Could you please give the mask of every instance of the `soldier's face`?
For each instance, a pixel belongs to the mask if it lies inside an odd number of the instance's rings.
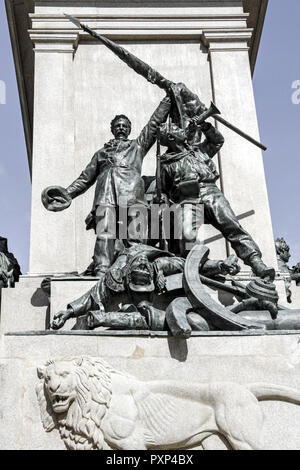
[[[172,126],[168,129],[166,128],[165,127],[164,132],[161,136],[161,143],[163,146],[167,146],[173,143],[181,143],[185,142],[186,138],[186,134],[184,130],[180,128],[175,125],[170,125]]]
[[[113,134],[116,139],[127,139],[130,133],[130,127],[128,121],[122,118],[121,117],[114,125],[113,130]]]
[[[197,113],[199,105],[198,101],[195,99],[196,100],[192,100],[185,103],[183,107],[186,114],[190,117],[194,117]]]

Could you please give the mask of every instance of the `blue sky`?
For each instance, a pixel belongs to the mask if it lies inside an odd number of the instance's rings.
[[[4,1],[0,1],[0,84],[6,83],[6,104],[0,104],[0,235],[9,238],[9,248],[19,260],[23,273],[28,271],[30,227],[30,211],[31,189],[22,121],[12,53],[7,24]]]
[[[297,81],[300,86],[300,62],[299,58],[300,42],[300,0],[270,0],[263,32],[260,49],[253,80],[261,138],[268,147],[268,151],[263,155],[274,233],[274,237],[283,236],[290,245],[292,257],[289,264],[300,262],[300,211],[297,188],[299,188],[300,162],[299,137],[300,113],[300,90],[297,94],[299,104],[294,104],[291,99],[297,90],[292,88],[292,84]]]
[[[290,265],[300,261],[300,230],[298,193],[300,173],[299,130],[300,118],[300,26],[300,0],[269,0],[269,4],[254,77],[254,86],[261,137],[261,141],[268,146],[268,151],[264,153],[264,163],[275,238],[282,235],[290,245],[292,256]],[[1,0],[0,7],[0,145],[0,235],[9,238],[9,248],[19,260],[24,274],[28,271],[30,228],[30,182],[25,143],[14,67],[3,0]],[[6,104],[2,104],[4,83],[6,88]],[[299,85],[299,92],[291,87]],[[293,94],[295,103],[291,102]]]

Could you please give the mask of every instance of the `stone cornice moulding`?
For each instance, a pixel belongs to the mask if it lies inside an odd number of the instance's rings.
[[[29,30],[29,34],[30,38],[34,45],[34,52],[52,52],[71,53],[73,54],[77,47],[79,39],[79,33],[74,33],[69,32],[67,33],[57,32],[56,31],[54,35],[51,31],[48,32],[44,31],[40,32],[31,30]]]
[[[234,14],[172,14],[168,13],[150,14],[143,14],[139,15],[119,12],[114,14],[77,14],[76,17],[82,22],[87,24],[101,34],[125,39],[131,37],[147,38],[152,37],[165,38],[184,37],[188,38],[197,37],[201,35],[203,29],[207,30],[212,29],[239,29],[247,28],[247,23],[248,13]],[[80,34],[80,38],[85,39],[90,36],[83,31],[78,31],[70,21],[60,14],[29,14],[32,24],[31,34],[34,31],[47,31],[55,34],[59,32],[71,32]]]
[[[249,43],[252,37],[253,33],[253,28],[246,28],[244,29],[230,29],[226,30],[222,29],[218,30],[206,30],[208,29],[203,30],[201,37],[204,45],[208,48],[209,52],[220,51],[249,51]]]
[[[167,19],[171,20],[176,19],[182,20],[191,19],[213,19],[220,20],[224,19],[245,20],[249,17],[249,13],[226,13],[221,14],[215,13],[216,14],[192,13],[182,13],[178,14],[174,13],[164,13],[164,12],[144,14],[128,13],[120,11],[121,12],[106,14],[108,13],[86,14],[74,14],[74,16],[80,20],[95,21],[102,19],[134,19],[138,21],[141,19],[151,19],[162,20]],[[49,21],[61,21],[66,23],[69,22],[63,14],[31,13],[29,16],[31,20],[42,21],[48,20]]]

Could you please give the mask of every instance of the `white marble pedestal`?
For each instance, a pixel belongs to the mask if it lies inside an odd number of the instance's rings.
[[[37,367],[42,366],[48,358],[70,358],[75,356],[86,355],[103,359],[114,368],[131,374],[139,380],[171,380],[182,381],[187,385],[192,382],[217,382],[230,381],[240,384],[260,382],[289,386],[300,390],[300,334],[272,334],[263,336],[228,333],[224,335],[207,334],[184,340],[168,337],[163,333],[159,336],[146,336],[137,336],[133,333],[121,336],[92,332],[83,333],[77,332],[44,333],[37,332],[28,334],[12,334],[2,336],[0,342],[1,359],[0,364],[1,397],[0,408],[0,449],[49,449],[53,450],[65,448],[57,430],[46,433],[42,426],[35,388],[38,381]],[[264,423],[261,435],[262,449],[300,449],[300,406],[282,401],[273,400],[260,402],[264,415]],[[217,449],[225,449],[224,444],[217,440],[213,447]],[[251,416],[242,415],[241,420],[251,419]]]

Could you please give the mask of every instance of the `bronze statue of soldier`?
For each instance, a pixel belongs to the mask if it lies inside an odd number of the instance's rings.
[[[145,156],[155,142],[158,128],[166,119],[169,113],[171,104],[170,98],[166,96],[161,102],[150,119],[137,138],[133,140],[128,139],[131,129],[131,121],[124,115],[118,115],[111,121],[111,128],[114,138],[105,144],[103,148],[96,152],[91,161],[76,180],[66,189],[59,187],[50,187],[43,190],[42,198],[43,204],[48,210],[59,211],[69,207],[71,200],[82,194],[96,182],[95,195],[92,210],[86,219],[87,229],[93,228],[97,235],[93,259],[93,272],[95,276],[101,277],[114,262],[115,242],[118,237],[116,231],[118,224],[118,210],[121,204],[125,209],[141,204],[145,206],[144,184],[141,174],[143,160]],[[141,242],[143,238],[143,233],[138,233],[138,230],[132,230],[132,235],[129,231],[124,238],[135,240],[136,234]],[[127,226],[134,224],[134,212],[132,216],[129,211],[127,215]]]
[[[114,239],[109,232],[108,226],[111,219],[110,208],[118,207],[120,196],[129,198],[128,204],[139,202],[143,197],[143,186],[141,176],[141,161],[155,140],[156,136],[156,131],[160,124],[166,120],[169,111],[180,132],[185,133],[185,138],[175,150],[176,154],[186,151],[186,145],[190,144],[190,149],[195,148],[197,153],[201,153],[200,146],[201,133],[198,132],[197,121],[200,113],[209,114],[203,103],[183,83],[176,84],[162,76],[160,73],[119,45],[95,32],[72,16],[66,15],[76,26],[82,29],[101,42],[137,73],[152,83],[167,91],[171,98],[167,103],[162,102],[137,140],[128,141],[129,130],[128,121],[123,120],[119,136],[115,135],[115,139],[112,144],[96,153],[91,162],[80,176],[65,192],[66,205],[69,205],[72,199],[85,191],[97,180],[97,184],[92,212],[88,218],[88,224],[94,226],[101,222],[104,227],[104,235],[97,234],[97,240],[94,255],[94,273],[101,276],[112,263]],[[274,278],[275,274],[273,269],[267,267],[261,260],[261,254],[258,247],[248,233],[243,230],[231,209],[229,204],[215,184],[217,176],[210,159],[217,151],[223,142],[216,143],[207,139],[207,151],[203,149],[202,156],[206,156],[202,166],[205,171],[213,173],[212,179],[207,180],[200,173],[193,191],[201,188],[202,198],[206,198],[206,213],[210,212],[211,223],[219,229],[229,241],[236,252],[253,270],[257,276]],[[266,149],[264,146],[219,116],[219,112],[215,106],[212,115],[228,127],[261,148]],[[50,188],[44,194],[45,205],[49,210],[54,198],[55,203],[52,210],[57,210],[56,201],[62,206],[59,202],[62,192],[56,197],[55,193],[56,189]],[[203,126],[209,134],[215,132],[207,128],[208,124],[204,122]],[[186,181],[181,181],[181,192]],[[188,187],[187,194],[191,189],[191,180]],[[209,209],[208,200],[213,201]],[[101,208],[101,216],[96,215]],[[177,146],[178,140],[172,138]],[[167,193],[171,188],[166,188]]]
[[[96,284],[79,298],[69,303],[64,311],[57,312],[54,316],[51,329],[61,329],[67,320],[89,314],[91,319],[99,314],[105,323],[101,326],[115,326],[124,327],[124,322],[130,321],[127,327],[140,329],[139,319],[136,325],[130,317],[130,313],[134,313],[141,303],[147,302],[148,306],[152,305],[154,292],[159,295],[166,292],[166,277],[183,272],[185,263],[185,259],[151,246],[134,242],[122,251],[113,264]],[[240,270],[237,257],[231,256],[225,260],[215,260],[205,259],[199,268],[202,275],[212,278],[227,274],[236,275]],[[125,305],[126,310],[122,309],[118,313],[113,311],[121,304]],[[170,288],[178,292],[177,282]],[[128,311],[129,302],[134,308]]]
[[[185,243],[196,243],[199,228],[203,222],[203,213],[200,205],[204,205],[204,221],[212,225],[221,232],[225,239],[228,240],[238,257],[251,267],[255,275],[273,281],[275,276],[275,270],[266,266],[262,260],[262,255],[259,248],[248,232],[243,229],[226,198],[215,184],[219,176],[212,159],[222,146],[224,142],[223,136],[216,128],[207,122],[203,122],[197,129],[198,138],[200,130],[205,134],[205,141],[191,144],[188,143],[188,136],[193,130],[194,122],[191,129],[182,129],[175,124],[161,125],[160,130],[160,143],[168,148],[167,152],[161,156],[161,167],[162,189],[172,202],[180,204],[182,209],[178,223],[182,226],[181,255],[185,255]],[[191,94],[191,106],[197,107],[197,101],[194,94]],[[187,95],[185,106],[189,103]],[[202,102],[198,98],[198,106]]]

